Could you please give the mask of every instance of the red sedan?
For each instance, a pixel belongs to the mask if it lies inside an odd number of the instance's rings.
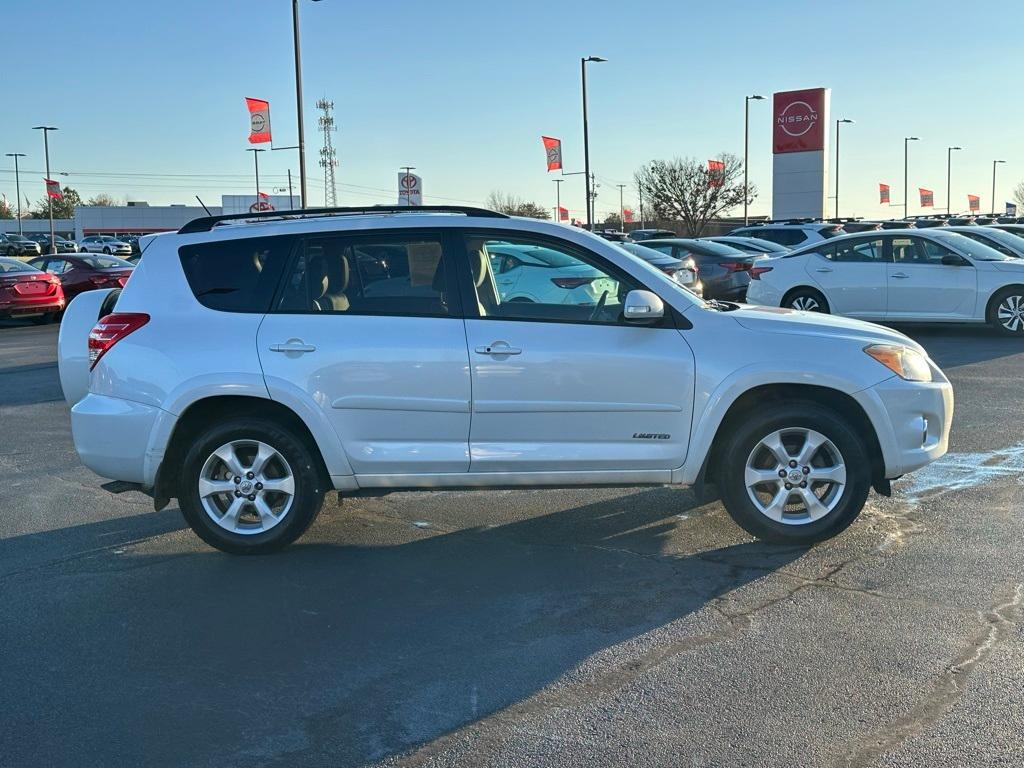
[[[100,254],[81,253],[49,255],[31,259],[29,263],[35,267],[58,277],[68,302],[80,293],[99,288],[118,288],[124,286],[131,274],[134,267],[131,263],[114,256]]]
[[[12,258],[0,258],[0,318],[30,318],[40,323],[47,322],[65,308],[65,298],[59,278],[42,271],[25,262]]]

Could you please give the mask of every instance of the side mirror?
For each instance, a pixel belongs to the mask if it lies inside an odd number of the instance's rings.
[[[633,290],[627,294],[623,308],[623,316],[625,320],[630,322],[647,323],[655,322],[664,316],[664,305],[661,299],[655,294],[646,290]]]
[[[946,266],[966,266],[970,264],[960,256],[955,254],[946,254],[942,256],[941,263]]]

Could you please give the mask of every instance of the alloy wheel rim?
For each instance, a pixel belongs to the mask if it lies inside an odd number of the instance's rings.
[[[250,535],[264,533],[277,525],[286,517],[293,505],[295,490],[295,480],[290,466],[282,454],[268,444],[255,440],[235,440],[221,446],[208,457],[201,470],[197,489],[202,506],[211,520],[224,530],[237,534]]]
[[[797,296],[791,303],[792,308],[804,311],[817,311],[821,308],[819,304],[812,296]]]
[[[1017,332],[1024,330],[1024,302],[1021,295],[1015,294],[1004,298],[997,310],[997,318],[1003,327],[1010,331]]]
[[[820,520],[832,512],[843,498],[847,482],[847,473],[843,457],[834,443],[821,433],[808,428],[794,427],[776,430],[759,441],[748,457],[745,467],[744,482],[749,498],[760,513],[774,522],[789,525],[805,525]]]

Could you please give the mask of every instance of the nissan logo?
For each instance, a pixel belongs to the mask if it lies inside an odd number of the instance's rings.
[[[777,126],[790,137],[800,137],[805,135],[817,124],[819,117],[818,112],[805,101],[795,101],[788,104],[776,117]]]

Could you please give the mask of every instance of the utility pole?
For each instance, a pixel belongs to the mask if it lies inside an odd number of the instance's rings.
[[[951,155],[952,151],[957,151],[963,149],[957,145],[956,147],[947,147],[947,215],[951,214]]]
[[[555,222],[561,222],[560,213],[561,209],[560,200],[560,186],[563,181],[562,179],[555,179],[553,180],[556,185],[556,203]]]
[[[255,206],[257,211],[259,211],[260,201],[260,190],[258,164],[258,153],[266,151],[260,148],[250,148],[245,151],[249,151],[253,153],[255,170],[256,196]]]
[[[997,164],[1004,164],[1006,160],[993,160],[992,183],[992,215],[995,216],[996,210],[996,199],[995,195],[996,187],[996,168]]]
[[[905,137],[904,166],[904,219],[908,218],[908,145],[909,141],[915,141],[919,140],[918,137]]]
[[[294,209],[293,194],[292,179],[290,167],[287,172],[288,178],[289,207],[290,209]]]
[[[44,147],[46,172],[47,184],[51,177],[48,149],[48,133],[59,129],[51,126],[37,126],[33,129],[43,131],[44,139]],[[49,215],[50,253],[54,256],[57,252],[56,247],[54,225],[52,203],[52,198],[47,190],[48,213]]]
[[[590,169],[589,148],[588,115],[586,74],[586,63],[591,62],[606,62],[604,58],[593,56],[581,58],[582,101],[583,111],[583,128],[585,161],[586,207],[587,230],[593,231],[592,213],[593,209],[593,203],[591,190],[592,180]]]
[[[17,211],[18,223],[18,234],[23,236],[21,207],[20,188],[20,180],[18,158],[27,156],[23,153],[6,153],[6,157],[13,157],[15,166],[16,182]]]
[[[849,124],[855,123],[849,119],[837,119],[836,123],[835,158],[835,219],[839,220],[839,162],[840,156],[839,152],[840,142],[840,125],[844,123]]]
[[[643,204],[642,191],[642,186],[638,185],[639,210],[640,218],[640,227],[641,229],[645,228],[645,217]]]
[[[744,226],[748,225],[749,221],[748,213],[749,191],[749,176],[748,172],[749,158],[749,102],[752,100],[764,100],[763,96],[757,94],[745,97],[745,124],[744,147]]]
[[[620,227],[621,231],[625,231],[624,211],[623,196],[623,191],[626,185],[624,184],[619,184],[615,185],[620,189]]]

